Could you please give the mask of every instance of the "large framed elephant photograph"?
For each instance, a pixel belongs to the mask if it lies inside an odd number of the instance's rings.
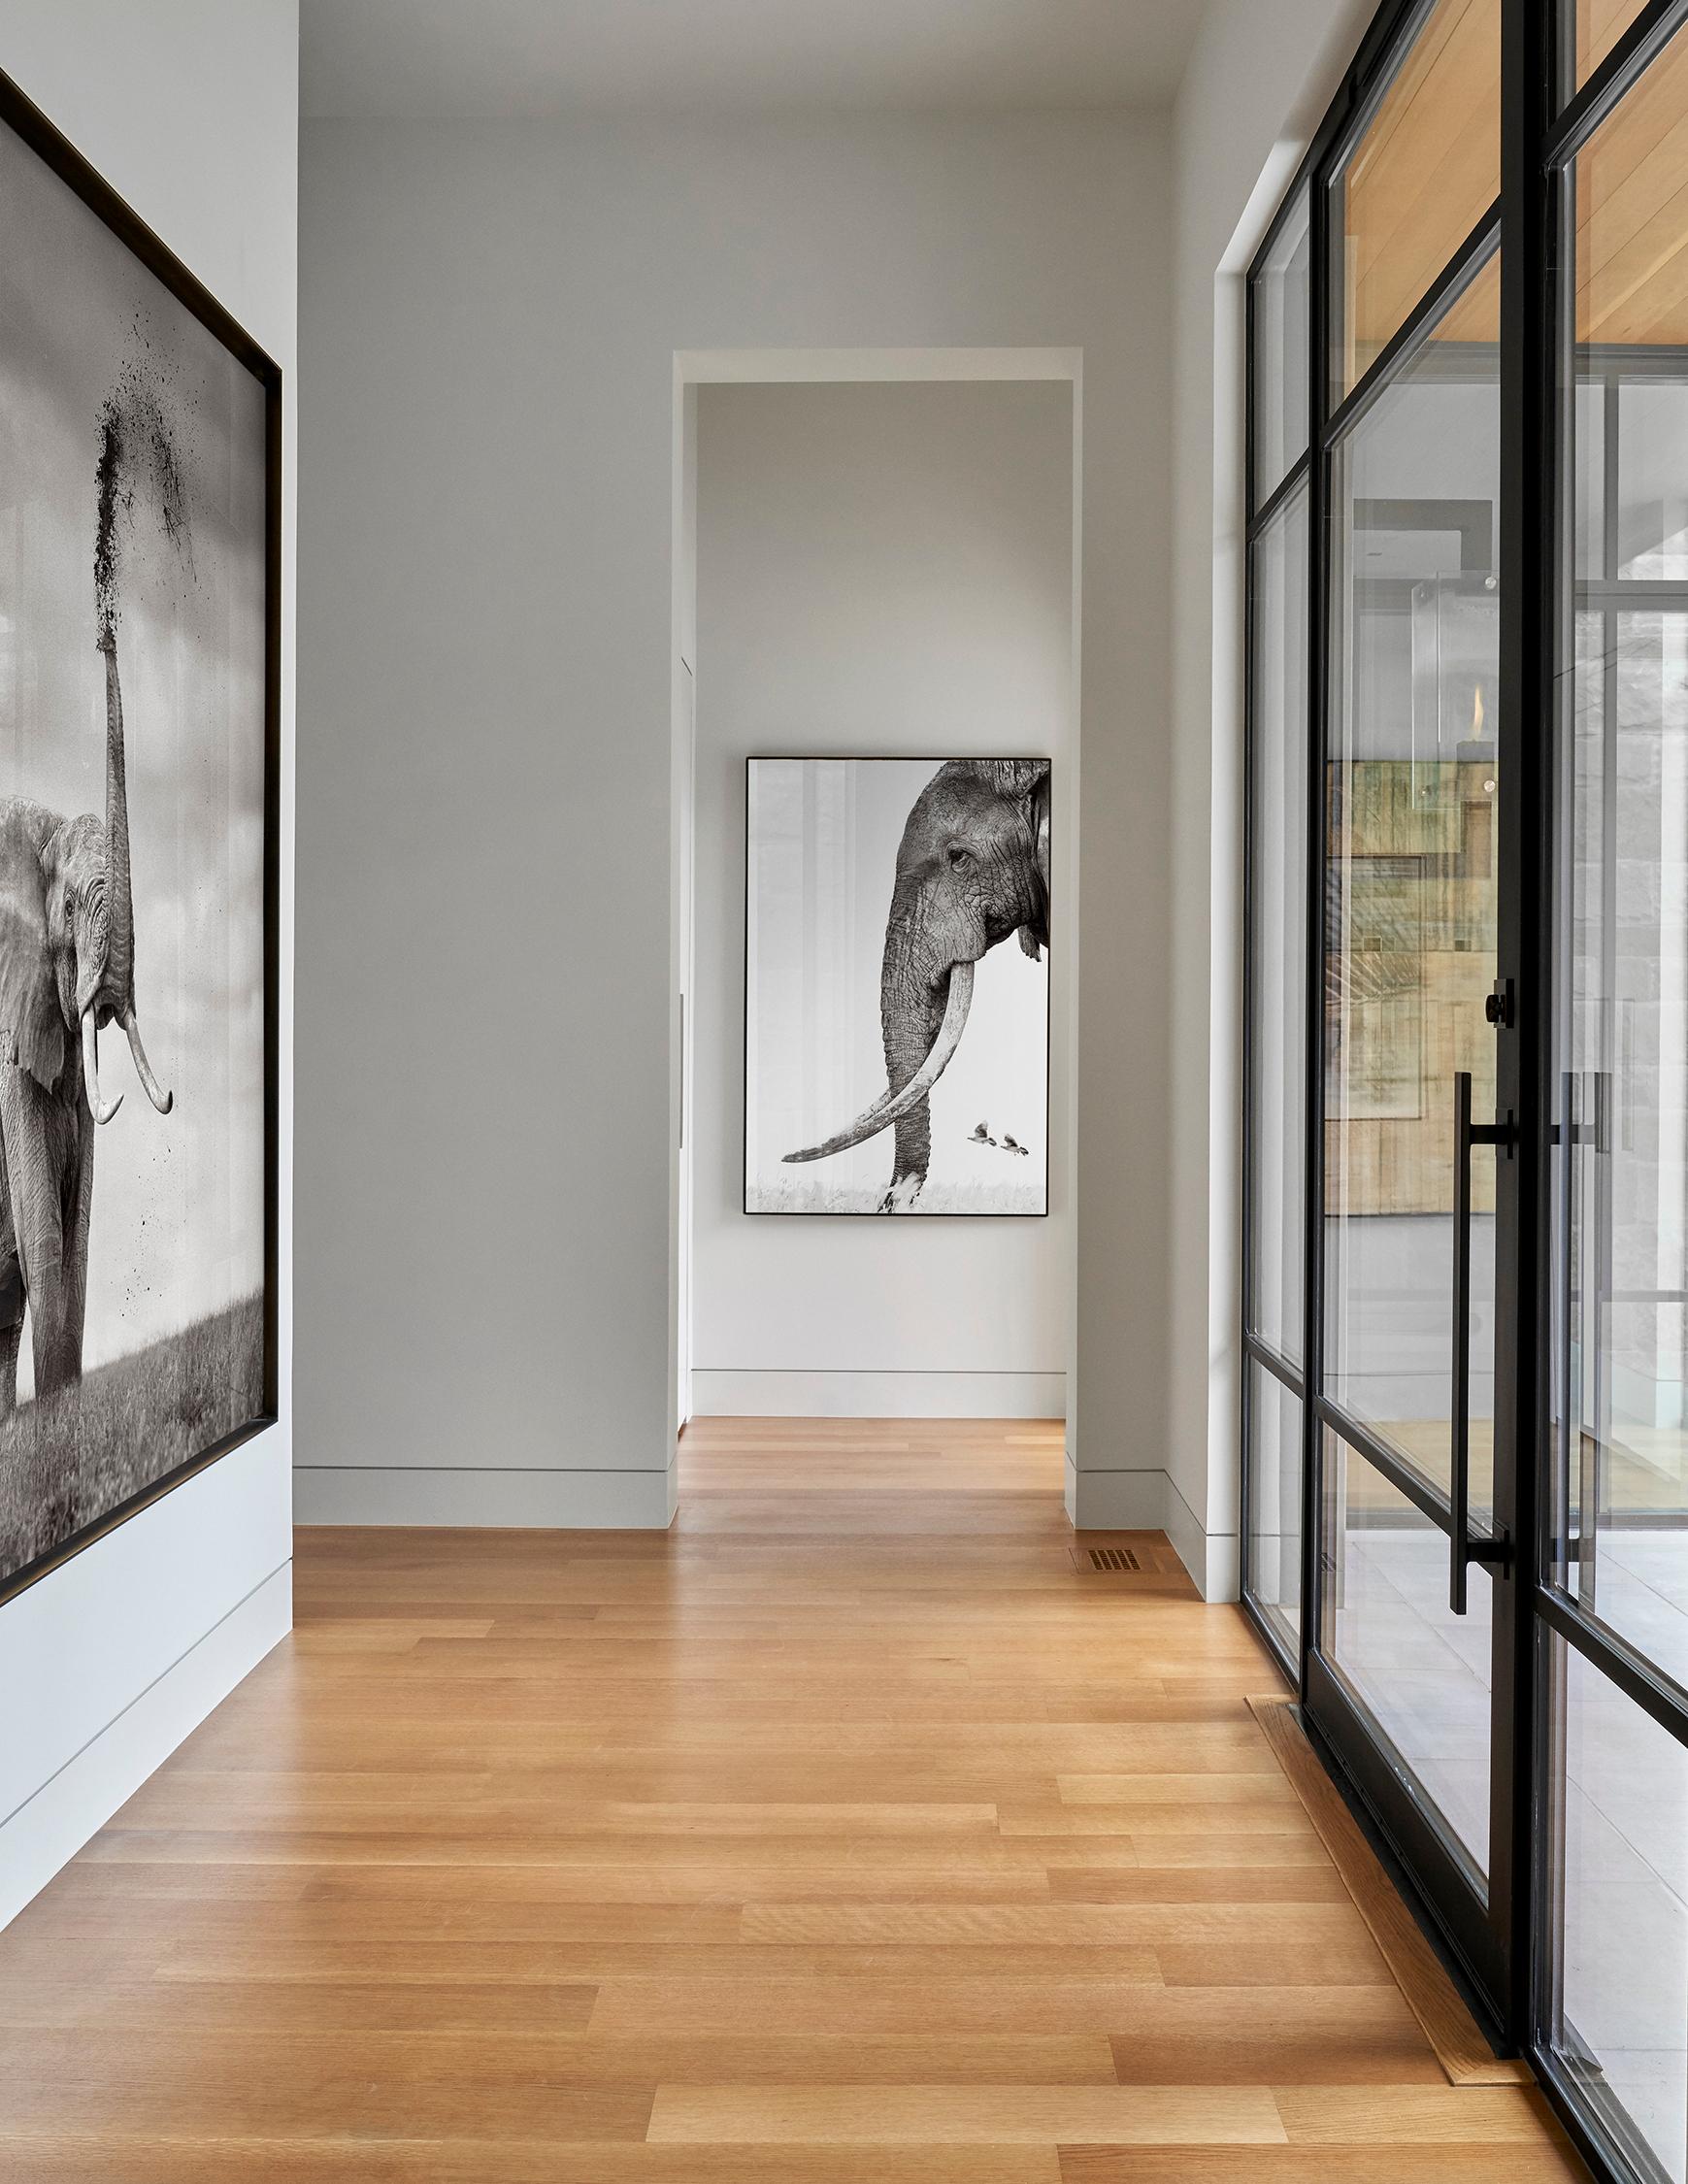
[[[10,81],[0,78],[0,1596],[11,1592],[276,1417],[277,886],[280,722],[280,371]]]
[[[746,766],[745,1211],[755,1214],[1038,1217],[1048,1211],[1050,837],[1051,767],[1045,758],[751,757]]]

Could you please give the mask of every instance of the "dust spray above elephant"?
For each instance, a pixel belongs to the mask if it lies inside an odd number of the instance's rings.
[[[847,1150],[890,1128],[895,1134],[894,1174],[878,1210],[892,1212],[911,1209],[926,1181],[931,1156],[930,1094],[961,1043],[973,996],[975,967],[991,948],[1012,938],[1034,961],[1049,943],[1050,763],[1025,759],[953,761],[943,766],[913,804],[901,839],[881,961],[880,1015],[887,1087],[853,1122],[820,1143],[782,1156],[789,1163],[812,1163]]]
[[[96,645],[104,664],[106,746],[104,812],[67,818],[26,799],[0,799],[0,1300],[12,1306],[0,1334],[0,1417],[15,1407],[23,1301],[28,1306],[37,1398],[78,1381],[82,1372],[95,1128],[111,1121],[122,1099],[102,1094],[98,1065],[98,1033],[114,1021],[122,1027],[140,1082],[160,1115],[173,1107],[148,1061],[137,1016],[131,851],[117,638],[120,530],[143,485],[171,544],[190,568],[186,507],[173,436],[158,402],[130,371],[102,408],[95,478],[97,510],[94,553]]]

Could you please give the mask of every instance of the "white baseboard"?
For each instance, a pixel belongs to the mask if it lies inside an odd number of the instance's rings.
[[[616,1472],[325,1466],[298,1468],[294,1473],[294,1520],[296,1524],[492,1528],[594,1529],[666,1529],[673,1521],[677,1505],[676,1471]]]
[[[1234,1603],[1239,1597],[1240,1555],[1237,1535],[1207,1532],[1169,1477],[1165,1531],[1205,1601],[1213,1604]]]
[[[704,1416],[976,1418],[1050,1419],[1065,1416],[1065,1373],[974,1372],[775,1371],[694,1368],[691,1375],[693,1415]]]
[[[291,1563],[276,1571],[133,1701],[0,1824],[0,1926],[12,1920],[283,1637],[291,1627]]]
[[[1164,1470],[1079,1472],[1069,1462],[1067,1468],[1066,1505],[1070,1520],[1077,1530],[1166,1530],[1167,1475]]]
[[[1079,1531],[1141,1530],[1164,1531],[1205,1602],[1215,1604],[1234,1602],[1239,1596],[1239,1544],[1235,1535],[1205,1532],[1165,1470],[1078,1472],[1069,1451],[1066,1473],[1066,1506],[1070,1521]]]

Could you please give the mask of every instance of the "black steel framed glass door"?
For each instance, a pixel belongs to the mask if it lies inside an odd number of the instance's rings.
[[[1609,2174],[1688,2183],[1688,34],[1684,0],[1420,0],[1384,7],[1250,273],[1248,906],[1244,1252],[1244,1597],[1300,1689],[1305,1719],[1340,1782],[1395,1850],[1421,1914],[1502,2043],[1525,2050],[1581,2146]]]

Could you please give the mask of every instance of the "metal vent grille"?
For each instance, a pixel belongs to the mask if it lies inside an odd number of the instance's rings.
[[[1097,1570],[1138,1571],[1141,1567],[1135,1552],[1127,1548],[1116,1547],[1093,1548],[1089,1551],[1092,1567]]]

